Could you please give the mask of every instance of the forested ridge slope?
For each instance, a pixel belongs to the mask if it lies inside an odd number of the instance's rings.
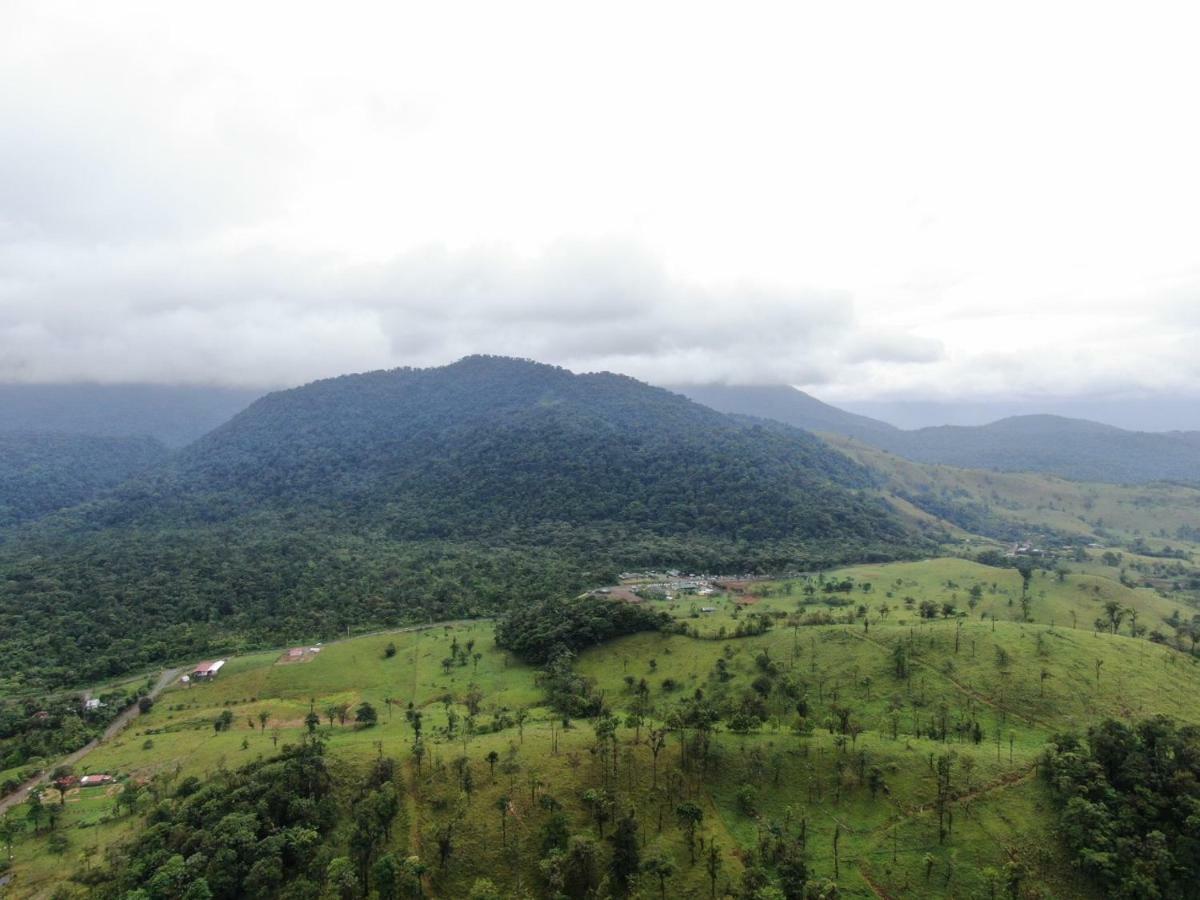
[[[31,432],[0,433],[0,529],[35,519],[48,513],[84,502],[142,472],[165,461],[169,452],[158,440],[146,437],[112,437]]]
[[[883,559],[912,554],[921,544],[871,492],[869,471],[805,432],[735,420],[663,390],[612,374],[581,375],[526,361],[474,356],[440,369],[404,369],[331,379],[266,396],[156,470],[85,506],[52,517],[19,534],[0,555],[0,678],[72,681],[106,676],[152,660],[201,653],[235,640],[257,642],[343,631],[348,626],[465,615],[502,607],[516,597],[563,596],[627,566],[670,565],[712,570],[785,570],[854,559]]]

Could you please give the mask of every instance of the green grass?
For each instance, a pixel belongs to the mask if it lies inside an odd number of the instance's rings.
[[[1125,545],[1140,538],[1158,550],[1166,545],[1197,551],[1196,545],[1179,537],[1180,528],[1200,528],[1200,489],[1174,484],[1122,485],[1072,481],[1046,474],[995,472],[913,462],[843,437],[825,436],[832,444],[886,477],[888,490],[914,494],[924,491],[984,505],[998,519],[1033,529],[1050,529],[1060,533],[1091,538],[1106,535],[1110,541]],[[929,518],[924,514],[910,510],[915,518]],[[962,537],[967,534],[959,529],[950,529]],[[908,509],[908,504],[902,500],[897,504]]]
[[[1090,625],[1107,598],[1138,609],[1141,622],[1153,626],[1177,607],[1151,590],[1130,589],[1100,574],[1034,577],[1029,622],[1020,621],[1020,575],[954,558],[925,562],[856,567],[838,573],[873,585],[850,594],[851,606],[827,606],[803,593],[802,583],[761,583],[753,611],[783,614],[765,635],[717,640],[720,625],[730,630],[749,615],[725,598],[694,603],[720,606],[719,613],[691,619],[691,600],[663,604],[703,636],[636,634],[584,652],[576,662],[618,712],[627,712],[633,697],[625,678],[647,679],[654,711],[643,729],[622,725],[614,789],[623,807],[635,808],[647,845],[659,842],[675,855],[681,873],[667,885],[669,896],[708,896],[708,879],[699,861],[694,867],[671,811],[678,800],[693,799],[705,811],[701,835],[721,846],[724,861],[717,888],[736,885],[764,830],[805,831],[811,871],[822,877],[834,876],[833,838],[838,834],[837,874],[843,897],[902,897],[987,897],[986,871],[1016,859],[1029,869],[1028,884],[1056,897],[1091,896],[1070,872],[1053,837],[1054,808],[1032,769],[1047,738],[1058,730],[1082,730],[1106,715],[1131,720],[1159,712],[1200,723],[1200,666],[1190,657],[1147,640],[1096,632]],[[311,662],[280,665],[277,652],[234,658],[214,683],[172,688],[123,734],[86,758],[87,770],[140,779],[162,772],[201,776],[222,766],[233,767],[300,737],[310,705],[321,715],[329,704],[371,702],[381,713],[376,728],[320,725],[338,770],[360,769],[380,752],[404,761],[405,808],[394,832],[393,849],[431,863],[430,892],[437,897],[465,897],[475,877],[488,876],[509,891],[519,882],[540,893],[539,831],[547,816],[538,799],[548,793],[562,803],[576,832],[596,833],[581,794],[605,779],[590,723],[578,721],[558,735],[558,753],[552,751],[552,721],[534,672],[495,647],[489,622],[329,643]],[[697,691],[717,701],[750,691],[763,655],[779,665],[761,729],[746,735],[719,730],[708,766],[679,773],[679,740],[673,734],[657,763],[657,781],[674,795],[655,794],[646,732]],[[137,820],[114,814],[111,800],[98,794],[68,808],[63,824],[72,846],[63,859],[48,853],[46,836],[24,836],[15,847],[13,898],[48,894],[93,842],[103,848],[131,834]],[[954,828],[944,844],[938,841],[931,759],[953,752]],[[972,584],[984,586],[980,601],[967,619],[922,620],[903,599],[959,600],[964,611]],[[802,605],[841,615],[865,602],[870,623],[791,627],[786,619]],[[476,735],[446,735],[448,715],[466,718],[464,697],[473,683],[483,694]],[[437,867],[436,833],[463,801],[467,806],[448,868]],[[422,710],[428,753],[417,772],[404,710],[409,701]],[[442,667],[452,641],[475,641],[479,665]],[[789,679],[807,699],[809,733],[797,732],[796,701],[779,690]],[[469,759],[475,787],[465,802],[453,766],[461,755]],[[848,743],[832,732],[839,705],[862,731]],[[530,708],[529,723],[489,732],[496,715]],[[514,799],[506,847],[495,805],[501,793]],[[861,774],[877,767],[887,787],[873,797]],[[899,678],[893,653],[899,644],[908,652],[909,673]],[[232,729],[216,733],[211,723],[226,709],[234,714]],[[945,741],[929,736],[930,725],[944,718],[951,729]],[[493,778],[485,757],[493,749],[502,758]],[[752,785],[752,815],[739,795]],[[256,718],[263,709],[271,716],[264,732]],[[977,721],[981,732],[978,744],[967,727]],[[646,884],[642,896],[658,896],[654,885]],[[716,674],[724,659],[728,681]]]

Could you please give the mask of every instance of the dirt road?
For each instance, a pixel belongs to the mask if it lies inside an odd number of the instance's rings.
[[[90,742],[62,759],[53,766],[49,767],[40,775],[28,781],[17,790],[0,801],[0,816],[4,815],[9,809],[23,802],[33,788],[48,781],[50,773],[60,765],[75,765],[103,742],[109,741],[118,734],[135,718],[140,714],[138,704],[134,703],[118,715],[105,730],[101,737]],[[182,668],[164,670],[148,693],[151,699],[155,699],[181,674]]]

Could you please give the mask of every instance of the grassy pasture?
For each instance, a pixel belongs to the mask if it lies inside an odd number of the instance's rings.
[[[1046,738],[1056,731],[1085,728],[1105,715],[1134,719],[1160,712],[1200,723],[1200,667],[1189,657],[1143,639],[1097,632],[1090,624],[1107,598],[1135,607],[1148,626],[1177,606],[1150,591],[1128,589],[1103,575],[1035,576],[1029,622],[1020,621],[1020,574],[953,559],[846,569],[838,573],[873,585],[850,595],[851,606],[828,606],[781,582],[756,584],[758,603],[736,612],[731,598],[696,600],[719,611],[692,619],[690,599],[664,604],[702,636],[640,634],[588,650],[576,662],[622,716],[635,697],[625,678],[647,679],[653,711],[643,727],[621,724],[615,774],[595,755],[592,724],[579,720],[566,729],[545,707],[535,671],[496,648],[487,621],[367,637],[326,645],[310,662],[280,664],[277,651],[233,658],[214,683],[173,687],[120,737],[86,757],[86,770],[142,780],[162,771],[194,776],[241,764],[301,736],[309,707],[318,712],[336,770],[349,774],[381,752],[403,761],[405,806],[393,835],[394,849],[430,863],[429,894],[464,898],[476,877],[489,876],[506,891],[545,892],[538,866],[545,794],[561,802],[575,833],[599,833],[583,794],[607,782],[621,809],[635,809],[646,849],[662,846],[680,866],[666,888],[671,897],[707,897],[711,886],[698,852],[695,866],[672,809],[690,799],[704,812],[699,836],[722,848],[717,890],[735,889],[763,834],[775,828],[806,836],[810,868],[815,876],[837,878],[844,897],[989,897],[989,874],[1017,859],[1028,884],[1056,897],[1090,896],[1058,854],[1049,799],[1032,770]],[[136,818],[114,812],[113,798],[96,788],[84,800],[67,803],[60,827],[71,845],[61,857],[50,852],[48,835],[23,834],[14,846],[15,878],[7,897],[47,896],[95,845],[89,865],[136,827]],[[754,732],[736,735],[722,722],[707,765],[680,771],[680,738],[673,731],[655,764],[645,739],[649,728],[666,724],[670,711],[698,691],[719,702],[755,691],[765,660],[777,666],[764,699],[769,715]],[[790,627],[783,618],[764,635],[717,640],[720,624],[730,632],[751,612],[795,613],[799,603],[836,614],[867,604],[870,623]],[[949,840],[939,844],[932,759],[953,752],[953,819]],[[902,599],[966,602],[971,585],[982,585],[982,597],[968,618],[923,620]],[[373,703],[380,719],[372,729],[328,723],[328,706]],[[417,766],[404,710],[409,702],[422,711],[427,753]],[[448,866],[439,867],[436,835],[465,803]],[[470,685],[482,694],[475,734],[463,735]],[[443,667],[454,641],[481,654],[478,662]],[[489,730],[497,715],[530,712],[525,726]],[[472,789],[465,799],[455,760],[468,759]],[[837,709],[849,709],[852,738],[836,733]],[[786,684],[806,700],[804,728]],[[212,723],[228,709],[232,728],[216,732]],[[503,824],[496,808],[502,794],[513,802]],[[658,896],[657,885],[647,879],[639,896]],[[907,671],[897,673],[896,647],[903,648]],[[946,739],[929,734],[944,719]]]

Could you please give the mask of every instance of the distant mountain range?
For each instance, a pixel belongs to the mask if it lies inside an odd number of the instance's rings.
[[[1043,415],[1011,417],[982,426],[943,426],[904,430],[872,418],[843,411],[790,386],[743,386],[703,385],[671,388],[698,402],[725,413],[771,419],[804,429],[849,437],[915,461],[994,470],[1042,472],[1076,480],[1121,483],[1172,481],[1200,484],[1200,432],[1134,432],[1090,421]]]
[[[852,401],[838,404],[844,410],[883,421],[907,430],[944,425],[977,426],[1012,417],[1046,414],[1103,423],[1127,430],[1155,432],[1200,430],[1200,394],[1158,393],[1149,396],[1116,398],[1072,397],[982,401],[949,399],[929,401],[879,400]]]
[[[731,417],[658,388],[613,374],[576,375],[555,367],[505,358],[471,357],[444,368],[383,371],[340,377],[265,396],[165,463],[96,499],[13,533],[0,552],[0,677],[39,670],[47,682],[103,677],[159,658],[202,655],[219,642],[337,633],[350,625],[383,625],[429,616],[447,618],[503,608],[512,598],[556,597],[611,578],[624,567],[669,565],[708,571],[781,571],[855,560],[896,558],[929,549],[907,522],[874,493],[871,473],[805,430]],[[134,633],[155,635],[153,640],[130,641]]]
[[[143,384],[108,385],[81,383],[77,384],[0,384],[0,432],[52,433],[114,437],[149,436],[172,448],[182,447],[222,424],[263,394],[261,390],[199,386],[178,386]]]

